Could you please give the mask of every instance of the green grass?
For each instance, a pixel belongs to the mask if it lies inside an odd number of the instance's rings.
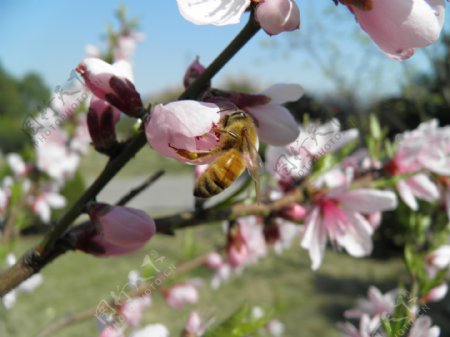
[[[286,337],[340,336],[335,325],[342,320],[342,311],[354,305],[356,297],[364,296],[370,284],[378,285],[383,291],[396,287],[399,278],[406,281],[406,273],[400,261],[395,259],[384,261],[352,258],[344,254],[328,251],[323,265],[317,273],[310,270],[310,262],[306,252],[295,245],[281,256],[272,253],[258,264],[247,268],[241,277],[234,277],[217,291],[211,290],[208,284],[200,289],[201,299],[199,304],[176,311],[169,309],[159,294],[153,297],[153,304],[145,313],[145,323],[162,322],[169,327],[173,336],[177,336],[191,309],[196,309],[205,318],[216,317],[216,322],[226,317],[243,302],[268,308],[275,306],[279,309],[278,317],[286,324]],[[131,255],[123,257],[100,259],[76,252],[71,252],[58,259],[42,271],[45,281],[36,291],[30,294],[21,293],[13,310],[1,313],[0,336],[17,337],[32,336],[57,318],[96,306],[99,301],[126,284],[128,271],[138,269],[145,255],[154,250],[167,258],[167,263],[177,263],[185,258],[184,245],[188,231],[183,231],[174,238],[160,236],[154,237],[144,249]],[[219,225],[194,229],[191,233],[195,240],[194,255],[198,256],[223,243],[223,236]],[[93,318],[61,331],[53,336],[75,337],[99,335]],[[31,238],[23,240],[17,248],[18,252],[23,251],[36,240]],[[205,268],[194,272],[194,276],[211,274]],[[165,282],[176,282],[174,278]]]
[[[155,172],[155,171],[163,169],[168,173],[187,173],[192,172],[193,167],[162,156],[148,147],[146,145],[120,172],[116,177],[143,176],[148,176]],[[102,171],[107,161],[107,157],[98,153],[91,148],[88,153],[82,159],[80,169],[85,176],[90,176],[95,177]]]

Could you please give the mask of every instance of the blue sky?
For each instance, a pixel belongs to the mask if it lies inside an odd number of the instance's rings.
[[[199,54],[202,63],[208,64],[238,32],[246,20],[240,25],[220,27],[194,25],[186,21],[179,15],[175,0],[141,0],[129,1],[107,0],[88,1],[32,0],[1,0],[0,5],[0,63],[16,76],[21,76],[30,70],[42,75],[50,88],[63,83],[70,72],[84,57],[86,43],[104,47],[101,37],[105,32],[105,23],[117,24],[113,14],[120,4],[126,4],[131,17],[137,16],[140,20],[140,29],[147,37],[138,47],[135,59],[135,72],[136,84],[141,93],[156,93],[166,88],[178,85],[188,64]],[[379,90],[380,95],[398,90],[403,65],[385,58],[373,43],[354,38],[357,25],[349,12],[342,6],[335,8],[331,0],[311,1],[298,1],[302,15],[301,31],[271,38],[261,32],[233,59],[215,80],[216,85],[230,77],[235,80],[242,78],[254,80],[256,85],[263,88],[277,82],[295,82],[304,85],[307,90],[320,95],[335,88],[323,74],[324,68],[335,62],[330,71],[336,69],[350,81],[357,80],[368,85],[360,90],[371,90],[370,83]],[[374,85],[375,77],[368,73],[361,78],[361,70],[367,60],[384,70],[381,74],[383,86]],[[427,69],[428,64],[420,54],[406,65],[420,69]],[[338,16],[323,16],[328,11],[338,11]],[[354,68],[357,60],[362,60],[362,65],[357,72]],[[344,63],[335,57],[337,48]]]

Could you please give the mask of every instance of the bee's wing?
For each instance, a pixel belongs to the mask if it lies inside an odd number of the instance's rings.
[[[256,198],[259,204],[260,198],[260,176],[264,170],[262,161],[256,148],[249,138],[247,133],[245,131],[243,134],[243,140],[244,144],[243,149],[243,156],[245,160],[247,169],[250,175],[255,182]]]

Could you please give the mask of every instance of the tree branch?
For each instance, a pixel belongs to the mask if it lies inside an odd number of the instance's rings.
[[[15,265],[11,267],[0,275],[0,296],[4,295],[32,275],[37,272],[50,261],[58,255],[54,255],[54,247],[60,237],[66,232],[68,228],[79,216],[87,203],[93,200],[98,194],[109,182],[139,151],[146,143],[145,133],[142,131],[133,137],[116,157],[109,161],[105,168],[93,183],[78,200],[65,214],[57,224],[43,239],[36,247],[22,256]],[[252,14],[247,24],[235,38],[211,64],[200,77],[179,96],[179,99],[193,99],[197,97],[207,88],[207,84],[234,55],[257,33],[260,28],[254,20]]]

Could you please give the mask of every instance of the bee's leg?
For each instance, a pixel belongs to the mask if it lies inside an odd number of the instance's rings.
[[[217,125],[213,125],[212,130],[216,133],[224,133],[228,134],[232,137],[236,139],[238,138],[236,134],[232,132],[222,128]]]
[[[180,157],[193,161],[200,159],[204,159],[210,157],[220,151],[219,147],[211,149],[210,151],[200,152],[189,151],[184,149],[177,148],[173,146],[169,143],[169,147],[175,150]]]

